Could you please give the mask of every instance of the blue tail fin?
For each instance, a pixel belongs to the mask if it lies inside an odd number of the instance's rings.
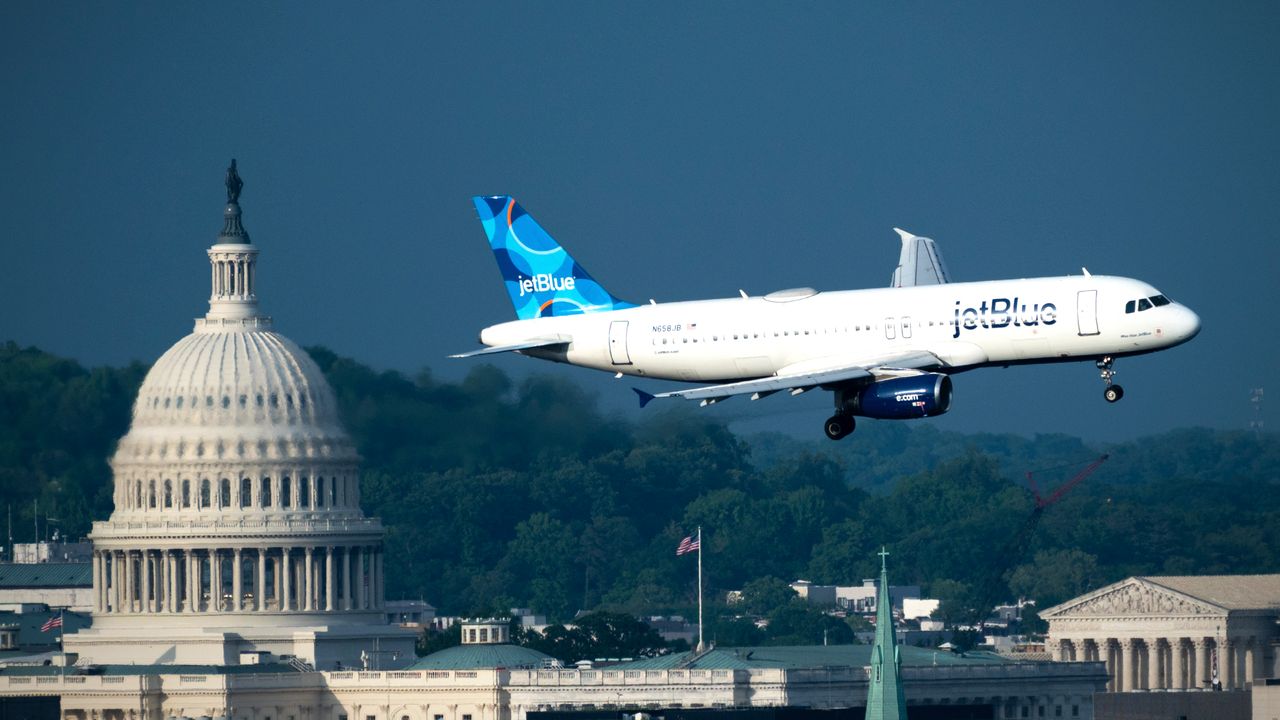
[[[527,213],[509,196],[475,197],[473,200],[487,235],[518,318],[522,319],[610,311],[635,306],[613,296],[598,283]]]

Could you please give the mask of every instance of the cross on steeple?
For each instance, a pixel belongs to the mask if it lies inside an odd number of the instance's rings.
[[[883,545],[882,550],[877,554],[881,557],[882,563],[882,572],[887,571],[886,559],[889,554]]]

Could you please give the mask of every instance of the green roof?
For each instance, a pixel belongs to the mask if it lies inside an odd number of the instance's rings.
[[[870,663],[872,645],[836,645],[832,646],[768,646],[733,648],[716,648],[690,662],[693,652],[671,654],[620,664],[614,669],[731,669],[776,668],[789,669],[831,667],[867,667]],[[959,655],[946,651],[905,646],[899,646],[903,666],[1001,664],[1005,664],[1013,661],[994,655],[978,653]]]
[[[0,564],[0,588],[51,588],[92,587],[92,563],[17,563],[15,564]]]
[[[86,672],[87,668],[81,667],[65,668],[54,666],[9,666],[0,668],[0,676],[49,675],[65,674],[70,675],[96,674],[113,676],[126,675],[229,675],[295,673],[300,672],[290,665],[273,663],[250,665],[167,665],[163,664],[123,665],[94,665],[91,672]]]
[[[554,659],[548,655],[533,649],[515,645],[475,644],[465,644],[448,648],[426,656],[410,667],[409,670],[455,670],[485,668],[537,668]]]

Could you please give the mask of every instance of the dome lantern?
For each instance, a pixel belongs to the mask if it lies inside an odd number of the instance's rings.
[[[226,174],[227,204],[224,210],[224,226],[214,245],[207,250],[211,265],[211,285],[210,308],[205,318],[196,320],[196,331],[224,331],[238,325],[248,329],[270,327],[271,319],[259,312],[255,288],[258,249],[253,245],[241,219],[241,210],[238,201],[243,184],[236,167],[236,162],[233,158]]]

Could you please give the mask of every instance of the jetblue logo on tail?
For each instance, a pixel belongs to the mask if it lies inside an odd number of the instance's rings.
[[[601,286],[510,196],[473,197],[473,199],[519,319],[525,319],[607,311],[635,306],[615,297]]]
[[[529,278],[521,278],[519,282],[520,296],[537,292],[560,291],[571,291],[575,289],[575,278],[571,276],[563,278],[554,276],[550,274],[539,274]]]
[[[1019,302],[1019,298],[992,298],[989,303],[985,299],[976,307],[961,308],[961,301],[957,300],[955,304],[953,327],[953,338],[958,338],[962,330],[972,331],[980,327],[984,329],[1027,326],[1052,325],[1057,322],[1057,306],[1051,302],[1028,304]]]

